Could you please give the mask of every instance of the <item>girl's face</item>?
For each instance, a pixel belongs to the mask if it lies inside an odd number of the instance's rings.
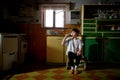
[[[73,38],[77,37],[77,33],[73,31],[72,30],[71,35]]]

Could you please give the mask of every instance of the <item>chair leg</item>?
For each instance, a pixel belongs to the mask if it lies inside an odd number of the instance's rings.
[[[66,69],[68,69],[68,63],[66,61]]]
[[[81,70],[81,71],[85,71],[86,69],[86,62],[84,60],[80,60],[80,64],[83,64],[80,66]]]
[[[69,62],[67,57],[66,64],[66,68],[68,71],[68,66]]]
[[[83,70],[87,69],[86,68],[86,62],[84,62],[84,69]]]

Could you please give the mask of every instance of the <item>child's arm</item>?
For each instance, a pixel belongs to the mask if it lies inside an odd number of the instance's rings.
[[[77,52],[77,56],[82,55],[82,48],[81,46]]]
[[[66,39],[70,34],[66,34],[63,39],[61,43],[61,45],[65,45],[65,41]]]
[[[83,45],[82,41],[80,41],[79,48],[77,52],[77,56],[82,55],[83,55],[82,49],[83,51]]]

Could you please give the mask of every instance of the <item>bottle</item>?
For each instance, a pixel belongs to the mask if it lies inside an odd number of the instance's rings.
[[[99,0],[98,3],[100,5],[103,3],[101,2],[103,1]]]

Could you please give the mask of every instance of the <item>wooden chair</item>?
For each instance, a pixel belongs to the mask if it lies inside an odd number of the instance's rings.
[[[82,60],[81,58],[80,63],[78,67],[78,70],[82,71],[86,70],[86,62],[83,58]],[[66,69],[69,70],[70,69],[68,56],[67,55],[66,64]],[[75,58],[74,61],[75,63]]]

